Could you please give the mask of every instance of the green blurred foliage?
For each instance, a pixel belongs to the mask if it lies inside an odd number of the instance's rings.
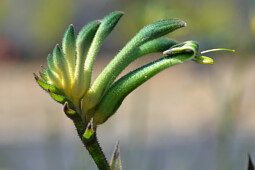
[[[255,1],[253,1],[253,8],[251,8],[251,10],[249,12],[249,17],[250,29],[252,33],[253,37],[252,35],[252,38],[255,39]]]
[[[8,8],[6,1],[7,0],[4,0],[0,1],[0,29],[1,31],[2,21],[4,18],[6,12]]]
[[[63,1],[55,0],[45,0],[43,1],[39,1],[37,4],[37,8],[33,8],[31,12],[34,15],[30,15],[29,18],[28,26],[30,30],[31,35],[36,39],[38,43],[44,47],[48,47],[49,42],[55,41],[59,36],[63,34],[64,33],[59,30],[66,29],[68,24],[69,24],[72,17],[73,16],[74,6],[73,2],[69,0],[61,0]]]
[[[10,42],[9,44],[18,46],[23,55],[20,57],[27,58],[31,57],[35,58],[39,57],[41,53],[47,53],[51,47],[58,42],[57,40],[62,36],[64,31],[68,26],[74,16],[75,9],[75,5],[74,1],[68,0],[38,0],[34,1],[30,0],[18,0],[20,1],[12,0],[0,1],[0,37],[2,36]]]
[[[242,35],[241,31],[246,30],[250,35],[252,30],[246,28],[251,27],[246,22],[247,19],[245,13],[255,9],[249,5],[249,1],[227,0],[223,1],[219,0],[209,1],[211,0],[173,0],[169,1],[165,0],[157,0],[159,1],[151,0],[143,1],[133,1],[126,4],[124,10],[126,14],[127,20],[126,24],[122,28],[123,32],[127,32],[134,34],[142,27],[154,21],[166,18],[176,18],[184,20],[189,26],[170,35],[170,36],[180,40],[180,38],[202,40],[202,44],[209,46],[220,47],[220,46],[235,47],[239,44],[239,40]],[[248,8],[245,12],[239,7],[240,3]],[[255,41],[251,39],[246,39],[250,43]]]
[[[76,28],[80,27],[93,19],[98,19],[108,13],[115,10],[121,10],[125,12],[125,17],[120,21],[125,24],[119,24],[119,30],[122,40],[118,40],[114,34],[107,44],[116,44],[114,48],[119,48],[120,44],[126,42],[144,26],[152,22],[168,18],[175,18],[183,20],[188,23],[188,27],[174,32],[168,36],[182,41],[194,39],[200,42],[206,48],[217,47],[222,47],[235,48],[242,45],[244,49],[255,50],[251,44],[255,43],[255,0],[216,0],[212,1],[208,0],[138,0],[140,1],[132,0],[126,1],[108,0],[104,2],[97,0],[90,0],[86,1],[76,0],[18,0],[2,0],[0,3],[0,35],[8,39],[19,47],[21,51],[26,52],[26,56],[38,57],[42,54],[47,53],[51,49],[54,44],[59,43],[62,36],[69,24],[74,23]]]

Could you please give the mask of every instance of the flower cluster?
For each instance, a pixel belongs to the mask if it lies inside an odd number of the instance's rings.
[[[62,42],[62,48],[58,45],[55,46],[52,54],[47,57],[48,68],[43,68],[39,76],[35,75],[36,80],[40,86],[50,94],[54,100],[65,105],[70,110],[78,114],[86,124],[92,120],[94,126],[104,123],[108,118],[114,114],[119,107],[126,96],[135,89],[156,74],[165,69],[171,66],[192,60],[198,63],[212,64],[213,60],[208,57],[198,55],[198,43],[194,41],[188,41],[179,43],[171,39],[161,37],[179,28],[186,26],[186,22],[176,19],[171,19],[163,20],[147,25],[136,34],[102,71],[92,84],[91,79],[92,69],[97,54],[103,42],[113,29],[124,13],[116,11],[112,13],[100,20],[93,21],[84,26],[76,37],[73,26],[71,24],[64,35]],[[164,55],[159,59],[141,67],[127,74],[116,81],[119,74],[132,62],[138,58],[147,54],[156,52],[160,52]]]

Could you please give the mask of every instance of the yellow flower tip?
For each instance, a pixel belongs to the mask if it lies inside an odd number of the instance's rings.
[[[192,60],[195,62],[201,64],[208,64],[213,65],[214,64],[214,60],[212,58],[204,56],[197,56]]]
[[[213,59],[209,57],[203,56],[197,56],[192,60],[195,61],[197,63],[204,64],[208,64],[213,65],[214,63]],[[209,52],[222,51],[226,51],[235,52],[235,51],[234,49],[230,49],[221,48],[217,49],[212,49],[203,51],[198,54],[204,54]]]

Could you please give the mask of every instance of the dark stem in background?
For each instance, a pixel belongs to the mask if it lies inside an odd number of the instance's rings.
[[[242,20],[242,30],[238,33],[240,33],[239,49],[236,50],[240,53],[235,57],[234,66],[230,86],[225,87],[225,94],[223,102],[220,105],[220,113],[221,117],[220,124],[218,132],[217,140],[217,152],[216,157],[217,165],[217,169],[221,170],[234,169],[234,162],[232,162],[233,158],[232,148],[233,146],[233,136],[236,132],[235,133],[235,128],[237,119],[240,114],[241,104],[243,95],[245,91],[245,87],[247,80],[247,74],[251,66],[253,58],[253,54],[247,54],[247,49],[251,48],[251,44],[247,43],[247,39],[250,39],[252,37],[249,29],[250,25],[249,20],[249,14],[252,6],[251,1],[244,1],[240,0],[235,6],[240,6],[241,13],[240,13]],[[222,82],[219,86],[222,88]],[[252,43],[252,40],[248,41]],[[241,147],[246,147],[245,145]],[[245,56],[245,60],[243,59]]]

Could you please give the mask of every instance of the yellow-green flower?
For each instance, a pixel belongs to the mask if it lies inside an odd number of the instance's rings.
[[[142,84],[161,71],[174,65],[192,60],[198,63],[207,64],[213,64],[213,59],[200,55],[211,51],[226,50],[228,49],[214,49],[198,53],[199,44],[195,41],[188,41],[180,43],[168,38],[161,37],[179,28],[186,26],[186,23],[177,19],[171,19],[163,20],[147,25],[136,34],[122,49],[103,70],[93,82],[91,82],[91,77],[93,65],[97,54],[103,42],[113,29],[124,13],[116,11],[110,14],[101,20],[93,21],[84,26],[76,37],[74,29],[71,24],[64,35],[62,42],[62,46],[56,45],[52,54],[48,55],[47,61],[48,67],[46,68],[42,67],[42,71],[39,78],[35,73],[34,75],[36,80],[39,85],[50,94],[54,100],[64,105],[64,112],[69,118],[73,120],[79,136],[100,170],[110,170],[110,167],[121,167],[118,151],[118,144],[115,150],[118,156],[113,156],[110,166],[108,163],[96,138],[96,129],[97,125],[104,123],[109,117],[113,115],[120,106],[125,97]],[[147,64],[131,72],[116,80],[120,73],[131,63],[138,58],[147,54],[160,51],[162,58]]]
[[[91,77],[93,65],[97,54],[103,42],[113,29],[123,14],[122,12],[113,12],[101,20],[93,21],[84,26],[76,37],[75,36],[73,25],[70,25],[63,37],[62,44],[62,48],[58,45],[55,46],[52,55],[50,54],[47,59],[48,67],[40,73],[41,78],[35,75],[37,81],[41,87],[47,91],[57,101],[63,104],[67,103],[70,108],[79,115],[86,124],[92,120],[95,126],[105,122],[109,117],[115,113],[126,96],[140,85],[159,72],[169,67],[186,61],[193,60],[198,63],[208,64],[212,64],[213,60],[208,57],[198,55],[198,43],[194,41],[188,41],[181,43],[175,41],[167,38],[159,38],[179,28],[186,26],[186,23],[177,19],[171,19],[155,22],[146,26],[137,33],[103,70],[98,76],[92,84]],[[163,57],[131,72],[116,81],[117,76],[132,62],[138,58],[147,54],[155,52],[159,52],[163,53]]]

